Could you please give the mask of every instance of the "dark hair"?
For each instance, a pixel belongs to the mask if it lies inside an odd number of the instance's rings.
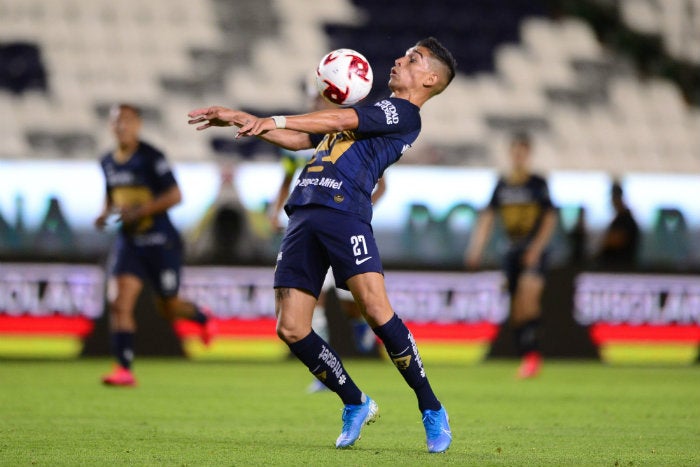
[[[140,118],[142,117],[142,111],[140,107],[134,104],[123,102],[119,102],[114,104],[110,110],[110,113],[119,110],[127,110],[132,112]]]
[[[456,71],[457,63],[450,51],[446,48],[435,38],[431,36],[421,40],[416,43],[416,46],[421,46],[427,48],[431,53],[434,56],[448,67],[449,71],[447,85],[451,82],[455,75]]]
[[[516,132],[511,137],[511,144],[514,145],[519,144],[527,147],[531,147],[532,143],[530,135],[524,132]]]

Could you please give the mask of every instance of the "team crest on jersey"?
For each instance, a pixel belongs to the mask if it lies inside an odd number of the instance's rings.
[[[407,355],[407,356],[395,358],[391,358],[397,368],[400,370],[405,370],[409,367],[411,360],[412,356],[411,355]]]
[[[342,203],[344,200],[344,196],[341,194],[336,194],[333,199],[337,203]]]

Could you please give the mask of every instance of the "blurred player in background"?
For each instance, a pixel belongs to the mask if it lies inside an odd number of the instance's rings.
[[[103,210],[95,220],[95,226],[100,230],[106,226],[109,216],[115,214],[121,224],[110,259],[110,284],[108,289],[111,347],[117,363],[113,371],[101,379],[105,385],[132,386],[137,383],[131,369],[134,352],[134,334],[136,330],[134,308],[146,280],[152,285],[156,293],[156,307],[169,322],[181,317],[201,324],[201,339],[208,345],[215,330],[208,311],[192,303],[178,299],[183,252],[183,245],[179,234],[170,220],[167,211],[182,201],[181,192],[164,154],[139,138],[142,122],[140,109],[130,104],[118,104],[110,111],[110,123],[116,142],[115,148],[103,156],[100,161],[106,183],[106,196]]]
[[[638,225],[631,211],[625,203],[622,186],[619,182],[614,182],[611,188],[611,203],[615,212],[615,216],[604,232],[596,258],[598,267],[609,270],[633,270],[636,264],[640,235]]]
[[[411,332],[393,310],[387,297],[381,261],[370,223],[372,215],[371,193],[385,169],[398,160],[417,138],[421,128],[420,107],[448,86],[455,74],[455,62],[450,53],[433,37],[419,42],[396,59],[389,78],[390,97],[372,104],[317,111],[302,115],[260,118],[242,111],[217,106],[191,111],[189,123],[201,130],[214,126],[237,126],[239,137],[254,135],[279,146],[293,150],[316,148],[315,156],[303,169],[285,207],[290,220],[278,254],[275,272],[275,292],[278,335],[305,366],[344,402],[343,428],[336,442],[337,449],[352,446],[359,438],[363,426],[374,421],[378,415],[377,403],[360,390],[346,371],[339,356],[312,328],[312,316],[326,274],[330,265],[338,287],[349,289],[405,381],[414,390],[422,416],[429,453],[448,450],[452,438],[446,411],[432,390]]]
[[[376,336],[364,318],[359,307],[349,291],[335,287],[332,273],[329,269],[314,311],[312,327],[324,340],[329,341],[328,320],[326,312],[326,296],[334,290],[342,311],[350,321],[353,332],[353,338],[356,350],[362,354],[368,354],[376,349]],[[281,149],[281,159],[284,175],[274,202],[269,211],[269,219],[273,228],[278,231],[282,229],[279,219],[281,212],[290,192],[290,186],[298,170],[302,170],[312,157],[314,153],[313,149],[294,151]],[[306,93],[311,102],[309,106],[311,110],[317,110],[337,108],[337,106],[324,99],[313,84],[306,89]],[[386,184],[383,178],[380,178],[372,194],[372,202],[373,206],[381,198],[386,190]],[[315,379],[309,388],[309,392],[316,392],[328,389],[321,381]]]
[[[517,134],[512,137],[510,145],[510,172],[498,180],[489,204],[481,213],[470,244],[465,253],[465,264],[470,269],[477,269],[497,215],[502,221],[509,239],[509,247],[502,261],[511,299],[510,321],[515,333],[516,348],[522,359],[517,375],[521,378],[535,377],[540,369],[542,359],[538,341],[541,310],[541,296],[544,288],[547,263],[546,249],[557,225],[557,217],[551,201],[546,180],[540,176],[532,173],[530,168],[532,143],[527,134]]]

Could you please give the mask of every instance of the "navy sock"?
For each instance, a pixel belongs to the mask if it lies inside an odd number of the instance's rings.
[[[410,387],[415,391],[420,411],[428,410],[437,410],[441,409],[441,404],[433,392],[427,377],[413,336],[398,315],[394,314],[388,322],[381,326],[374,328],[375,333],[383,342],[390,357],[401,374]]]
[[[111,334],[111,342],[112,352],[121,366],[127,369],[130,369],[134,356],[133,345],[134,337],[134,333],[129,331],[118,331]]]
[[[540,326],[540,319],[538,318],[525,322],[514,329],[516,349],[521,356],[531,352],[539,351],[539,344],[538,333]]]
[[[188,319],[190,320],[201,324],[205,324],[208,321],[209,317],[204,313],[203,312],[200,307],[193,303],[194,311],[195,309],[194,314],[193,316]]]
[[[362,403],[362,393],[346,372],[339,357],[321,337],[312,330],[310,334],[295,343],[287,345],[291,351],[309,370],[312,374],[340,397],[344,404],[358,405]]]

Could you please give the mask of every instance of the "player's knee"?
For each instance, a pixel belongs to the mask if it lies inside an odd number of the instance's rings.
[[[308,334],[309,330],[306,330],[306,333],[302,330],[297,327],[289,327],[279,322],[277,323],[276,332],[280,339],[287,344],[291,344],[296,342],[302,339]]]
[[[377,303],[375,304],[371,303],[361,308],[364,316],[366,320],[371,327],[375,327],[388,321],[394,313],[391,307],[386,304]]]
[[[541,313],[541,309],[539,301],[528,297],[524,299],[514,301],[511,314],[511,320],[515,326],[539,317]]]
[[[130,316],[133,312],[132,307],[123,300],[116,299],[110,302],[108,307],[110,314],[114,317]]]

